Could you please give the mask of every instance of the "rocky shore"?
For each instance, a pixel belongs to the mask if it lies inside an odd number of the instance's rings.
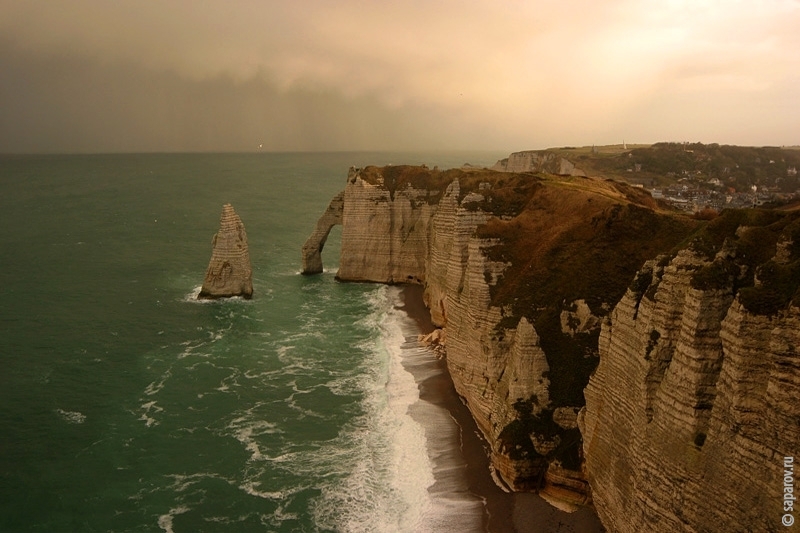
[[[442,373],[420,384],[420,399],[445,407],[460,428],[460,451],[466,463],[466,476],[469,490],[485,502],[484,530],[496,533],[548,533],[554,531],[569,533],[600,533],[604,530],[593,508],[588,505],[571,514],[549,505],[539,495],[505,491],[494,481],[487,452],[488,444],[480,432],[467,407],[456,392],[445,361],[439,358]],[[421,331],[421,343],[431,344],[430,333],[440,330],[432,323],[428,309],[424,304],[422,286],[406,284],[403,288],[404,311],[415,320]],[[443,350],[444,346],[437,340],[433,344]]]

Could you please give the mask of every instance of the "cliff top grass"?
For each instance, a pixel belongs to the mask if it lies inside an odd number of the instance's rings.
[[[527,204],[511,219],[492,218],[478,231],[482,237],[500,237],[501,243],[489,252],[492,259],[510,263],[501,282],[495,288],[492,301],[496,305],[512,305],[520,316],[530,316],[533,309],[584,298],[595,313],[601,313],[604,306],[613,305],[620,299],[636,273],[645,261],[671,249],[695,230],[702,222],[672,211],[656,202],[647,192],[616,181],[573,177],[539,177],[527,197]]]
[[[394,198],[396,192],[410,187],[429,192],[427,198],[430,203],[436,203],[440,200],[448,186],[455,180],[459,180],[462,196],[470,192],[478,192],[480,188],[480,183],[488,182],[500,187],[519,185],[521,181],[532,181],[534,174],[506,174],[484,168],[474,167],[466,167],[441,170],[435,167],[431,169],[426,166],[393,165],[384,167],[368,166],[363,168],[359,174],[362,180],[373,185],[381,184],[390,192],[390,197]]]
[[[650,194],[642,189],[630,187],[623,182],[607,179],[555,176],[539,173],[517,173],[501,172],[485,168],[466,167],[441,170],[424,166],[399,165],[382,167],[368,166],[362,169],[359,175],[362,180],[373,185],[381,185],[389,191],[390,197],[394,199],[396,192],[410,187],[415,189],[428,191],[427,202],[434,203],[439,202],[447,187],[458,178],[462,197],[469,193],[477,192],[492,200],[479,206],[496,215],[507,214],[516,214],[524,210],[535,188],[540,184],[577,190],[606,197],[612,200],[637,203],[660,212],[673,212],[671,208],[654,200]],[[491,187],[487,189],[481,187],[481,183],[488,183]]]

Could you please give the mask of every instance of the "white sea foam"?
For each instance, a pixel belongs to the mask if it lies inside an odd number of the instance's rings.
[[[399,290],[382,286],[372,293],[373,314],[363,320],[363,325],[375,328],[377,338],[371,350],[373,359],[366,363],[372,367],[363,379],[365,416],[343,432],[339,461],[347,473],[344,480],[325,488],[314,509],[316,519],[321,526],[352,533],[385,532],[467,531],[480,529],[484,502],[468,493],[463,475],[464,462],[459,453],[457,426],[446,410],[420,400],[418,382],[432,374],[431,365],[416,365],[420,375],[413,375],[404,365],[412,358],[436,361],[433,354],[405,340],[416,337],[415,325],[404,313],[394,308],[399,301]]]
[[[80,424],[84,423],[86,419],[85,415],[77,411],[68,411],[61,409],[55,409],[56,413],[60,415],[62,419],[69,423],[76,424]]]
[[[313,411],[298,404],[295,398],[298,395],[308,394],[314,391],[318,387],[312,387],[311,389],[303,390],[298,389],[297,386],[296,381],[291,381],[290,384],[292,386],[293,392],[284,402],[292,409],[300,413],[304,417],[306,416],[314,418],[326,418],[321,414]]]
[[[266,421],[256,419],[252,413],[248,411],[246,414],[235,419],[225,428],[233,431],[233,435],[238,441],[244,445],[246,450],[251,453],[250,461],[260,461],[265,459],[256,438],[261,435],[280,433],[281,431],[276,425]]]
[[[239,485],[239,488],[249,495],[265,499],[278,501],[282,501],[289,495],[288,491],[262,491],[258,489],[260,482],[248,481]]]
[[[203,299],[199,299],[199,295],[202,289],[202,285],[198,285],[193,288],[191,292],[185,295],[183,299],[184,301],[189,302],[205,304],[213,302],[213,300]]]
[[[168,513],[163,515],[159,516],[158,521],[158,526],[167,533],[174,533],[173,526],[173,521],[175,516],[186,513],[191,510],[185,506],[180,506],[175,508],[170,509]]]
[[[185,302],[196,303],[206,305],[216,304],[230,302],[239,302],[248,303],[252,301],[252,300],[237,296],[227,297],[223,299],[200,299],[199,295],[202,289],[202,285],[197,285],[181,299]]]
[[[156,394],[164,388],[166,382],[172,375],[170,370],[168,370],[161,376],[160,380],[151,382],[145,389],[144,393],[149,396]]]
[[[155,418],[151,417],[151,413],[154,414],[159,413],[164,411],[164,409],[158,406],[156,401],[152,401],[144,403],[139,407],[143,412],[138,420],[144,421],[147,427],[150,427],[159,423]]]

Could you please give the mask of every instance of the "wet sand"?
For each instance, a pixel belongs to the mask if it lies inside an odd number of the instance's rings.
[[[604,530],[592,508],[583,508],[573,513],[566,513],[551,506],[537,495],[529,493],[507,493],[497,486],[491,475],[488,454],[488,447],[468,409],[456,392],[444,361],[440,360],[441,373],[426,380],[420,384],[420,398],[447,410],[456,421],[461,431],[461,451],[467,465],[466,474],[469,490],[485,501],[484,530],[493,533],[548,533],[552,532],[575,533],[600,533]],[[428,333],[434,329],[429,313],[423,302],[421,285],[404,285],[402,290],[404,304],[402,308],[417,324],[422,333]]]

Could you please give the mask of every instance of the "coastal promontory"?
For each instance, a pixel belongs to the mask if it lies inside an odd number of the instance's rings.
[[[583,469],[583,454],[576,416],[585,403],[582,392],[598,362],[599,321],[613,308],[642,264],[665,248],[676,246],[698,223],[661,209],[646,193],[622,183],[576,176],[560,177],[547,174],[503,172],[473,168],[442,170],[408,166],[351,168],[344,191],[332,203],[337,211],[341,196],[342,249],[338,276],[340,280],[422,284],[433,323],[447,331],[446,362],[456,387],[490,445],[493,467],[508,489],[537,491],[566,507],[590,502],[590,492]],[[318,244],[304,246],[304,254],[318,254]],[[330,207],[323,216],[325,229],[329,227]]]
[[[303,251],[305,273],[321,272],[321,251],[331,225],[343,224],[339,280],[420,284],[434,324],[444,330],[440,348],[455,386],[488,443],[491,463],[500,484],[512,491],[535,491],[563,510],[594,504],[608,531],[777,531],[781,460],[800,446],[798,395],[800,391],[800,326],[800,230],[800,210],[734,209],[717,216],[691,216],[653,198],[647,191],[616,180],[582,176],[575,172],[515,172],[470,167],[442,170],[413,166],[350,168],[344,191],[335,197]],[[724,490],[725,508],[706,495]]]

